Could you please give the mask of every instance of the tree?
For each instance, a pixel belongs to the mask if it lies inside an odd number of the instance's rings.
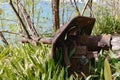
[[[36,7],[33,7],[39,3],[37,3],[35,2],[39,0],[33,1],[35,0],[9,0],[11,6],[19,21],[19,23],[17,23],[19,26],[21,30],[20,29],[20,33],[16,33],[16,34],[21,36],[22,38],[22,42],[28,42],[36,45],[36,44],[40,42],[38,41],[44,41],[42,42],[46,41],[40,38],[42,37],[39,37],[39,35],[36,29],[35,30],[34,19],[34,8]],[[60,0],[52,0],[52,6],[53,22],[53,27],[55,33],[60,27],[60,23],[59,12],[59,8]],[[77,4],[78,0],[73,0],[73,3],[72,0],[70,0],[74,8],[75,8],[78,15],[82,15],[80,13],[80,11],[78,7],[79,4]],[[84,6],[86,6],[83,10],[85,11],[87,6],[89,6],[90,10],[92,10],[90,4],[89,5],[90,1],[92,4],[92,0],[88,0],[87,4]],[[12,33],[7,31],[2,31],[3,32],[5,32]],[[48,40],[48,44],[50,41],[52,40]],[[14,31],[13,35],[15,33]],[[40,17],[39,15],[38,17]],[[37,23],[39,23],[38,21]],[[83,13],[84,15],[84,12]]]
[[[52,7],[53,19],[53,28],[55,32],[59,29],[60,25],[59,18],[59,0],[52,0]]]

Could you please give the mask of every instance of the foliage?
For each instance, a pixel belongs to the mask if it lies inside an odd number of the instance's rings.
[[[119,80],[120,78],[120,73],[119,75],[120,72],[120,60],[119,60],[114,57],[116,55],[111,51],[104,51],[106,52],[101,51],[99,54],[98,59],[95,63],[95,66],[92,66],[91,69],[91,74],[93,74],[87,77],[93,76],[89,79],[98,80],[113,80],[111,79],[115,80]],[[118,65],[119,65],[119,66],[115,66]]]
[[[73,77],[68,77],[67,69],[65,68],[60,67],[62,66],[56,65],[54,64],[54,60],[49,58],[49,49],[48,45],[44,45],[40,44],[42,45],[38,47],[35,47],[29,44],[25,45],[22,45],[14,47],[11,46],[7,47],[0,46],[1,47],[0,50],[0,79],[3,80],[70,80],[68,79],[73,80]]]
[[[76,78],[72,75],[70,76],[68,75],[67,68],[65,68],[60,65],[56,65],[53,59],[50,59],[49,56],[50,46],[41,44],[37,47],[35,47],[29,44],[24,45],[23,43],[23,45],[11,46],[0,46],[0,80],[43,80],[76,80],[80,79],[78,77]],[[86,76],[86,80],[103,80],[109,78],[115,80],[120,80],[120,60],[115,59],[114,54],[112,51],[104,52],[101,51],[99,54],[98,61],[95,62],[95,66],[91,66],[90,68],[91,76],[90,74],[87,78]],[[107,34],[120,33],[120,22],[119,15],[117,18],[112,15],[111,10],[106,7],[101,6],[97,6],[97,10],[95,11],[96,23],[92,34],[96,35],[97,34]],[[30,12],[30,15],[32,19],[35,23],[34,25],[38,28],[41,24],[40,22],[44,23],[47,19],[43,18],[41,21],[40,16],[40,14],[44,11],[42,11],[41,7],[33,7],[38,4],[41,0],[22,0],[24,4],[23,5],[27,10],[27,12]],[[19,22],[17,22],[13,24],[9,23],[9,24],[6,23],[9,22],[5,20],[1,20],[3,25],[5,26],[8,25],[11,31],[15,31],[18,29],[12,26],[20,27],[17,25],[15,24]],[[1,8],[0,11],[0,16],[2,15],[1,19],[5,17],[3,14],[5,11],[4,12]],[[58,51],[58,64],[60,63],[59,60],[61,60],[61,56],[59,56],[60,51]],[[13,16],[9,16],[10,14],[5,16],[10,18],[9,19],[13,18]],[[74,52],[74,48],[69,55],[70,57]],[[66,15],[62,17],[64,17],[67,19],[66,16],[68,17],[72,17],[68,15]],[[32,1],[36,1],[35,2],[33,5]],[[66,10],[65,8],[66,13],[68,12],[67,8]],[[72,15],[73,15],[73,13],[69,14]],[[67,21],[68,20],[63,20],[63,21]],[[67,7],[69,8],[69,4]],[[1,1],[4,2],[4,0]],[[65,5],[64,8],[66,7]],[[12,0],[14,1],[16,0]]]
[[[25,44],[27,45],[21,45],[13,47],[14,46],[5,46],[7,47],[0,46],[0,79],[5,80],[7,79],[12,80],[17,80],[15,79],[22,80],[57,80],[73,80],[73,79],[77,80],[80,78],[76,77],[76,79],[73,75],[69,76],[67,70],[67,68],[65,68],[60,65],[55,65],[54,60],[50,58],[49,59],[49,54],[50,46],[41,44],[37,47],[35,47],[29,44]],[[99,54],[98,60],[95,65],[96,66],[92,66],[90,70],[91,73],[92,74],[85,78],[87,80],[104,80],[107,74],[107,78],[110,78],[110,76],[115,80],[119,80],[120,78],[120,61],[116,59],[115,60],[114,54],[112,51],[108,51],[104,52],[101,51]],[[111,75],[108,75],[108,73],[111,72]],[[59,62],[57,63],[59,64]]]
[[[95,66],[92,66],[91,69],[91,75],[87,77],[90,79],[97,80],[119,80],[120,78],[120,60],[116,59],[115,56],[114,52],[112,51],[104,51],[106,52],[101,51],[99,54],[98,59],[95,63]],[[96,18],[96,22],[94,27],[93,30],[92,34],[94,35],[103,34],[113,34],[120,33],[120,16],[117,16],[117,17],[112,14],[112,13],[117,12],[113,10],[112,12],[110,8],[110,7],[98,4],[93,7],[95,7],[94,11],[94,15]],[[117,15],[119,15],[118,13]]]
[[[96,18],[96,22],[95,26],[93,30],[93,34],[109,34],[120,33],[120,18],[116,18],[113,16],[111,14],[109,9],[99,6],[97,12],[95,14]]]
[[[106,58],[104,62],[104,76],[105,80],[112,80],[111,69],[110,70],[110,65],[107,58]],[[108,78],[108,76],[109,76],[109,77]]]

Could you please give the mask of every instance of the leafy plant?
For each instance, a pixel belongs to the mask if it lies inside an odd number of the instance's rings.
[[[94,35],[99,34],[107,34],[120,33],[120,19],[119,18],[115,18],[115,17],[111,15],[110,10],[107,8],[102,7],[98,7],[98,11],[95,13],[96,19],[95,28],[94,26],[93,33]]]
[[[98,59],[95,63],[96,63],[94,67],[93,65],[91,68],[91,75],[88,76],[87,79],[100,80],[110,80],[114,79],[115,80],[119,80],[120,79],[119,75],[120,77],[119,71],[120,73],[120,63],[119,65],[120,61],[114,57],[115,55],[111,50],[109,51],[104,51],[106,52],[101,51],[99,54]]]
[[[110,70],[110,65],[107,58],[106,58],[104,62],[104,76],[105,80],[112,80],[111,69]]]
[[[16,79],[23,80],[70,80],[68,79],[73,80],[73,78],[68,76],[68,73],[66,68],[63,68],[59,65],[55,65],[54,60],[49,58],[49,53],[48,55],[50,48],[49,49],[48,45],[42,45],[42,43],[39,47],[35,47],[29,44],[25,45],[21,45],[14,47],[3,47],[3,51],[2,49],[0,55],[1,56],[0,59],[0,79],[7,80],[5,79],[16,80]]]

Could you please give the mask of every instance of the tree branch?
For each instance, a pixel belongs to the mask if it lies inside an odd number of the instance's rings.
[[[90,17],[92,17],[92,0],[87,0],[87,1],[82,11],[81,15],[83,16],[85,11],[87,7],[87,5],[90,9]]]
[[[6,44],[4,45],[9,45],[7,41],[1,31],[0,33],[0,39]]]
[[[72,1],[73,0],[70,0],[71,5],[74,7],[77,13],[77,15],[81,15],[79,10],[77,4],[76,0],[74,0],[74,5]]]
[[[64,25],[64,11],[65,13],[64,6],[64,0],[62,0],[62,8],[63,6],[62,11],[62,25]]]
[[[0,20],[11,21],[16,22],[17,24],[17,20],[13,20],[9,19],[5,18],[7,19],[3,18],[0,18]]]
[[[82,11],[81,15],[83,16],[86,9],[88,5],[89,1],[90,0],[87,0],[87,1]]]
[[[10,4],[16,15],[21,23],[26,34],[29,39],[31,38],[28,31],[27,31],[26,27],[18,13],[14,6],[12,2],[12,0],[10,0]]]
[[[10,32],[6,30],[1,30],[3,31],[0,31],[2,33],[6,33],[13,34],[17,35],[24,36],[23,34],[12,32]]]
[[[40,37],[39,36],[36,30],[30,17],[26,10],[24,9],[21,3],[19,3],[18,6],[21,11],[25,21],[27,22],[27,24],[29,27],[33,36],[35,35],[36,37]]]
[[[89,0],[89,4],[88,4],[90,11],[90,17],[92,17],[92,0]]]

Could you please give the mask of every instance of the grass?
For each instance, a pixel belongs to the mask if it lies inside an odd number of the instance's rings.
[[[60,65],[55,64],[53,59],[49,58],[50,48],[50,46],[49,45],[45,45],[41,44],[40,46],[36,47],[33,46],[29,44],[25,44],[27,45],[21,45],[13,47],[11,46],[3,47],[5,46],[0,46],[0,80],[80,80],[80,78],[76,78],[72,75],[69,76],[68,73],[67,68],[63,67]],[[109,76],[106,74],[111,73],[108,75],[111,76],[115,80],[119,80],[120,78],[120,61],[114,58],[114,54],[112,51],[108,51],[104,52],[101,51],[99,55],[98,60],[93,68],[92,66],[91,69],[91,75],[88,76],[84,79],[87,80],[108,80],[104,78],[107,76],[105,75]],[[108,59],[107,57],[109,57],[109,61]]]
[[[25,45],[22,45],[18,47],[19,46],[14,47],[10,46],[9,47],[5,47],[1,46],[0,51],[0,80],[73,80],[73,79],[72,75],[71,77],[68,76],[67,69],[57,65],[55,65],[54,60],[49,58],[49,54],[48,54],[50,50],[49,46],[48,45],[44,45],[40,44],[42,45],[38,47],[35,47],[29,44]]]
[[[91,67],[91,72],[95,74],[93,75],[99,75],[96,77],[92,79],[95,79],[97,78],[97,80],[119,80],[120,78],[120,74],[116,74],[116,73],[120,73],[120,60],[119,60],[114,57],[115,55],[110,49],[109,51],[101,52],[103,51],[100,52],[98,57],[98,61],[96,61],[95,67]],[[106,77],[109,78],[111,77],[111,79],[106,79]],[[115,75],[117,76],[114,76]]]
[[[61,63],[59,59],[61,59],[61,57],[59,54],[62,51],[58,51],[58,61],[55,61],[49,57],[50,50],[51,46],[50,45],[46,45],[40,44],[39,46],[35,47],[29,44],[20,44],[22,45],[10,46],[0,46],[0,80],[120,80],[120,60],[116,59],[113,51],[109,50],[104,52],[102,51],[99,53],[98,60],[96,61],[94,66],[90,66],[90,71],[91,75],[85,77],[84,79],[76,77],[72,75],[68,75],[68,73],[67,68],[63,67],[60,65],[59,64]],[[96,16],[96,21],[95,26],[93,30],[93,35],[102,34],[109,34],[120,33],[120,22],[119,18],[117,19],[110,15],[109,11],[107,9],[105,10],[104,10]],[[54,62],[59,62],[57,63]],[[98,12],[100,12],[99,10]],[[72,51],[71,53],[73,53]],[[77,74],[76,75],[77,77]]]
[[[113,15],[112,17],[110,10],[106,8],[102,7],[103,8],[99,8],[97,12],[96,10],[97,13],[95,13],[96,15],[96,22],[94,28],[92,32],[93,35],[104,34],[114,34],[119,33],[120,35],[120,17],[119,15],[116,19]]]
[[[120,60],[116,59],[115,56],[114,51],[109,50],[109,51],[102,52],[102,50],[99,54],[98,61],[95,62],[95,66],[93,67],[91,67],[91,72],[93,73],[95,73],[93,74],[97,76],[93,76],[95,77],[89,76],[89,77],[94,80],[120,80]],[[111,13],[109,9],[105,7],[99,6],[98,9],[95,14],[96,14],[96,21],[95,25],[93,29],[92,35],[108,34],[120,34],[120,16],[117,17],[117,18],[112,15],[111,14]]]
[[[10,46],[0,46],[0,80],[120,80],[120,60],[116,59],[114,56],[114,55],[113,51],[108,51],[102,52],[102,50],[99,54],[98,60],[95,62],[95,66],[90,66],[90,71],[91,75],[83,77],[85,78],[79,78],[72,75],[68,75],[68,73],[67,68],[60,66],[62,65],[57,65],[61,63],[59,59],[61,59],[60,55],[58,61],[55,61],[49,57],[50,50],[51,46],[50,45],[46,45],[40,44],[39,46],[35,47],[29,44],[20,44],[22,45]],[[102,28],[97,28],[97,30],[100,30],[99,34],[101,34],[102,34],[108,30],[103,31],[105,26],[101,29]],[[102,25],[103,24],[95,23],[98,25]],[[116,32],[120,30],[118,29],[114,30],[116,31]],[[98,34],[98,33],[95,32],[94,35]],[[58,54],[62,51],[58,52],[60,51],[57,52]],[[55,62],[58,62],[56,65]],[[108,34],[110,30],[109,31],[110,27],[109,29]],[[105,25],[107,25],[106,23]],[[77,74],[76,75],[77,77]]]

